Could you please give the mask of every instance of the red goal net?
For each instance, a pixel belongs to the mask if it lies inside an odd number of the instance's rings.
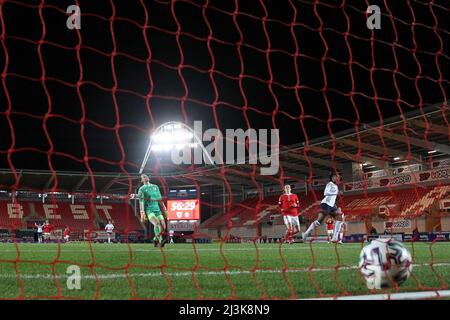
[[[450,166],[448,92],[449,49],[448,2],[439,0],[365,1],[236,0],[118,1],[4,0],[0,2],[0,239],[0,298],[100,299],[105,298],[136,299],[218,298],[295,299],[351,296],[382,293],[388,298],[404,292],[437,298],[448,293],[450,224]],[[164,200],[174,200],[174,218],[185,204],[176,201],[198,199],[202,219],[192,223],[186,218],[167,226],[174,231],[175,244],[156,248],[150,243],[132,244],[153,237],[153,226],[140,224],[137,191],[140,184],[139,171],[152,134],[158,133],[164,123],[175,122],[194,129],[194,121],[201,121],[203,139],[207,130],[256,132],[243,140],[214,139],[189,147],[210,149],[224,141],[245,149],[246,159],[224,159],[231,151],[213,153],[215,164],[201,163],[176,164],[163,152],[164,146],[150,148],[144,171],[160,189]],[[300,232],[292,237],[293,245],[285,241],[286,228],[277,203],[286,183],[299,198],[298,212],[303,233],[317,217],[329,173],[340,173],[342,194],[335,202],[347,216],[343,245],[327,243],[325,220],[303,243]],[[380,237],[402,241],[412,255],[413,271],[407,283],[382,290],[368,290],[358,266],[360,251],[370,240]],[[33,244],[33,229],[46,220],[50,221],[49,244]],[[275,145],[269,159],[278,159],[276,174],[261,175],[261,168],[271,165],[257,157]],[[109,240],[104,226],[110,221],[116,226],[114,239],[127,245],[104,247],[95,243]],[[70,237],[83,241],[64,244],[64,227],[71,229]],[[262,130],[271,129],[268,140],[261,141]],[[81,289],[75,290],[68,284],[80,280]],[[71,278],[79,267],[80,278]],[[254,142],[259,153],[251,153]]]

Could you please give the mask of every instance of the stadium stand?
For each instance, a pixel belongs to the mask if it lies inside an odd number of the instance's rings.
[[[388,208],[386,215],[403,216],[419,216],[434,204],[448,195],[450,191],[450,184],[445,186],[425,187],[420,187],[388,191],[375,192],[364,194],[360,193],[346,196],[341,199],[340,205],[348,216],[354,216],[355,218],[372,214],[376,215],[380,213],[380,208]],[[233,206],[228,214],[219,213],[204,222],[200,228],[215,228],[228,225],[230,220],[233,227],[245,226],[252,227],[256,222],[265,223],[279,216],[279,212],[277,204],[278,200],[278,196],[270,196],[261,201],[260,207],[257,207],[259,199],[255,198],[247,199]],[[314,217],[318,211],[322,195],[322,191],[313,191],[305,195],[300,194],[300,215],[306,218]],[[279,224],[283,224],[282,219],[274,219],[274,223]]]
[[[0,226],[3,228],[33,228],[35,222],[49,220],[50,223],[56,227],[62,227],[69,226],[72,231],[81,232],[88,229],[101,229],[110,219],[114,221],[117,232],[139,231],[143,229],[131,206],[125,203],[89,203],[80,203],[72,204],[67,202],[55,201],[49,203],[45,203],[34,201],[29,201],[20,200],[13,204],[9,201],[3,200],[0,203]]]

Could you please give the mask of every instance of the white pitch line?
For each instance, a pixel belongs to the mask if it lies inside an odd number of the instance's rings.
[[[120,279],[130,277],[137,277],[148,278],[168,276],[171,277],[181,277],[192,276],[193,272],[167,272],[163,274],[155,272],[151,272],[147,273],[129,273],[128,276],[124,273],[98,274],[97,277],[93,275],[80,275],[81,280],[93,280],[97,279],[102,280]],[[21,279],[30,279],[32,280],[49,279],[53,280],[55,278],[52,274],[19,274]],[[193,273],[196,276],[200,276],[207,275],[205,276],[225,275],[224,271],[217,271],[197,272],[199,271]],[[256,274],[283,274],[284,272],[280,269],[275,269],[271,270],[256,270]],[[227,271],[226,275],[232,275],[253,274],[253,271],[241,271]],[[332,267],[327,268],[316,268],[311,271],[313,272],[333,272],[337,271]],[[309,268],[300,268],[302,269],[290,270],[286,270],[285,273],[301,273],[308,272]],[[4,274],[0,274],[0,279],[17,279],[16,274]],[[355,270],[359,268],[356,266],[346,266],[338,268],[339,271],[346,270]],[[430,264],[414,264],[413,268],[430,267]],[[59,274],[55,276],[57,279],[64,279],[69,277],[69,275]],[[450,263],[441,263],[432,265],[436,267],[450,266]]]
[[[171,247],[162,249],[164,253],[173,252],[193,252],[195,250],[193,248],[169,248]],[[249,248],[223,248],[222,251],[227,251],[231,252],[236,251],[256,251],[255,247]],[[93,247],[94,254],[97,253],[109,253],[126,252],[130,252],[130,250],[99,250]],[[159,248],[139,249],[141,248],[132,248],[131,252],[155,252],[160,253]],[[90,253],[90,249],[68,250],[66,252],[63,245],[61,248],[61,253],[84,253],[82,252]],[[297,247],[289,247],[283,246],[282,250],[290,250],[294,251],[299,250],[306,250],[310,251],[312,249],[308,246]],[[47,252],[56,253],[57,249],[51,250],[50,249],[36,250],[19,249],[19,252]],[[219,247],[215,248],[202,248],[196,247],[195,251],[200,252],[208,252],[210,251],[219,252],[221,251]],[[268,247],[264,248],[260,247],[256,250],[266,251],[264,250],[273,251],[278,251],[280,247]],[[362,246],[354,246],[347,245],[343,246],[339,246],[340,249],[354,249],[355,247],[359,248]],[[335,248],[331,246],[327,247],[323,246],[324,247],[313,247],[313,250],[319,249],[322,250],[327,249],[327,250]],[[0,253],[5,252],[17,252],[17,250],[8,249],[3,251],[0,247]]]
[[[410,292],[387,294],[381,294],[349,296],[338,297],[332,298],[333,297],[325,298],[320,298],[304,299],[307,300],[372,300],[370,301],[377,300],[407,300],[428,299],[445,298],[450,297],[450,290],[438,290],[436,291]]]
[[[104,249],[103,245],[93,245],[92,248],[94,254],[99,253],[109,253],[130,252],[130,250],[125,249],[117,250],[116,245],[109,246],[109,249],[103,250]],[[76,250],[71,249],[79,246],[77,244],[69,245],[62,244],[60,248],[61,253],[89,253],[91,252],[89,248],[80,248]],[[283,245],[282,250],[294,251],[299,250],[306,250],[310,251],[311,247],[308,245],[299,243],[295,245],[289,246]],[[19,248],[19,252],[34,252],[32,253],[43,252],[56,253],[57,251],[55,244],[49,244],[55,246],[55,249],[41,249],[41,247],[30,249]],[[163,253],[176,252],[193,252],[194,248],[174,248],[169,245],[163,249]],[[311,245],[313,250],[326,250],[335,249],[335,245],[320,243]],[[159,253],[161,252],[159,248],[138,248],[131,246],[131,252],[152,252]],[[238,251],[236,252],[245,251],[256,251],[252,244],[247,248],[223,248],[222,251],[229,252]],[[349,243],[347,244],[337,246],[338,250],[347,249],[362,248],[363,246],[359,243]],[[220,247],[210,248],[201,248],[205,244],[200,244],[195,247],[195,251],[200,252],[208,252],[212,251],[216,252],[220,252]],[[257,250],[266,251],[264,250],[272,251],[279,250],[279,246],[264,247],[264,244],[258,247]],[[9,249],[3,250],[0,245],[0,253],[11,252],[18,252],[14,249]],[[433,246],[439,245],[449,245],[449,243],[434,243]],[[31,247],[37,244],[30,244]],[[102,247],[100,250],[97,248]]]

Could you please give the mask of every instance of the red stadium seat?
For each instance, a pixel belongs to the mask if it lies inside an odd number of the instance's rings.
[[[14,218],[10,217],[8,211],[8,204],[11,201],[0,201],[0,228],[16,228],[26,226],[27,221],[32,221],[31,225],[34,225],[34,221],[42,221],[47,219],[45,212],[46,208],[53,217],[49,219],[50,223],[57,227],[63,227],[68,226],[73,231],[77,231],[81,232],[89,228],[98,229],[100,224],[106,224],[110,217],[114,222],[115,228],[118,232],[133,231],[139,231],[143,229],[138,218],[134,215],[134,211],[130,205],[123,203],[92,203],[77,203],[73,205],[70,203],[60,201],[47,203],[28,201],[17,201],[23,211],[22,219]]]

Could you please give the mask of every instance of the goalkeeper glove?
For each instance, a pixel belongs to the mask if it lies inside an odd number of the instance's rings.
[[[141,222],[144,223],[147,219],[147,215],[146,217],[145,211],[141,211]]]

